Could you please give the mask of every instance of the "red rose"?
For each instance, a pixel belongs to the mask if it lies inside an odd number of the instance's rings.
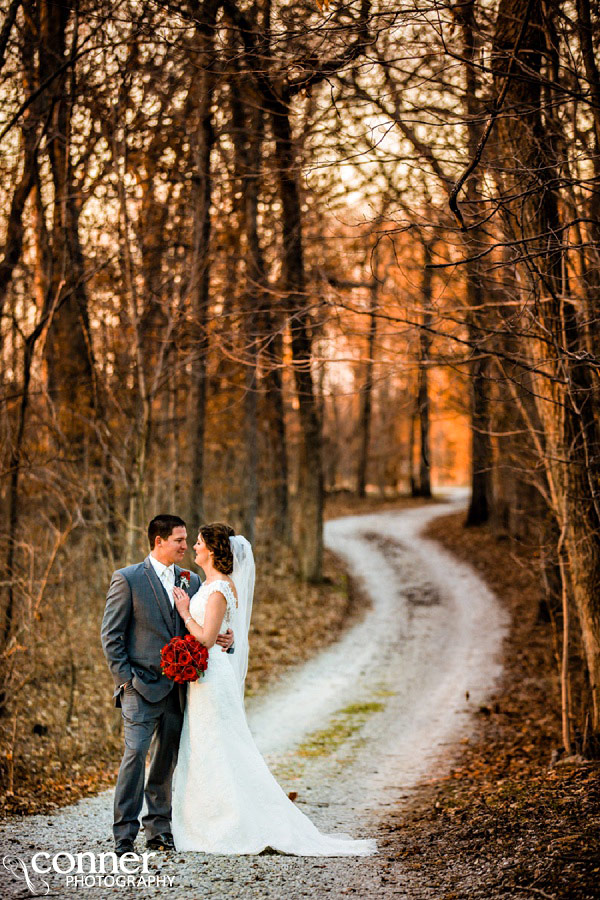
[[[173,649],[168,646],[163,649],[162,654],[162,660],[163,664],[169,665],[175,661],[175,654]]]
[[[197,664],[201,664],[205,665],[207,661],[208,655],[206,648],[199,648],[194,654],[194,660]]]
[[[178,663],[183,666],[188,665],[192,662],[192,655],[186,650],[182,650],[178,655]]]
[[[184,570],[183,569],[180,573],[180,578],[184,578],[188,580],[189,582],[190,578],[190,571]]]
[[[197,670],[195,666],[191,665],[187,665],[184,669],[182,673],[183,678],[187,681],[197,680],[198,676]]]
[[[165,675],[170,678],[174,678],[178,673],[178,666],[172,662],[164,671]]]
[[[192,634],[188,633],[183,640],[188,643],[193,644],[196,642],[196,639]]]

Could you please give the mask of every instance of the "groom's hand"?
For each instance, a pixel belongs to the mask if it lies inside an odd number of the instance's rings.
[[[217,635],[216,643],[221,647],[223,653],[230,649],[234,642],[234,634],[232,630],[228,629],[226,633]]]

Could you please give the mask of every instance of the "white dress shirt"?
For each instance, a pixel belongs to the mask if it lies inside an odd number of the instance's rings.
[[[174,599],[173,590],[175,583],[174,565],[165,566],[150,553],[150,559],[154,569],[165,589],[170,600],[172,608],[174,605]]]

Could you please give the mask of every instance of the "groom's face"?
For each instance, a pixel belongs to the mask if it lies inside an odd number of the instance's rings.
[[[164,565],[171,565],[182,561],[187,549],[187,532],[184,526],[179,526],[174,528],[170,535],[166,538],[157,536],[154,550],[155,554]]]

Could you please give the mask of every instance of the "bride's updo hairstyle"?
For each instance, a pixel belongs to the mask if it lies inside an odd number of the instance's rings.
[[[233,571],[233,566],[234,560],[230,542],[230,537],[235,535],[234,529],[227,525],[222,523],[213,523],[199,527],[199,531],[208,549],[213,555],[213,563],[216,569],[223,574],[230,575]]]

